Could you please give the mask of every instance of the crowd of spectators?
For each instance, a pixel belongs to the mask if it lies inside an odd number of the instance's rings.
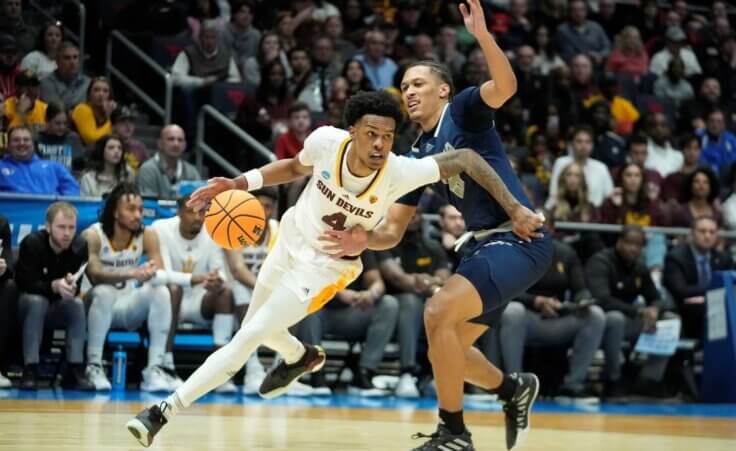
[[[508,372],[522,369],[524,346],[571,346],[570,366],[559,394],[589,399],[585,378],[596,348],[605,350],[605,394],[616,396],[629,389],[648,393],[661,383],[668,360],[651,357],[631,387],[622,386],[621,346],[654,327],[658,318],[681,317],[684,337],[701,338],[705,292],[714,271],[733,267],[728,248],[715,232],[736,227],[736,16],[728,3],[643,0],[639,4],[577,0],[483,0],[491,31],[512,63],[518,82],[518,93],[496,112],[495,125],[532,202],[553,221],[624,225],[621,235],[556,229],[558,256],[546,277],[508,306],[499,327],[481,341],[484,353]],[[235,123],[282,159],[295,156],[309,132],[320,125],[341,126],[344,103],[358,91],[385,89],[397,95],[403,66],[418,59],[434,59],[449,66],[459,90],[489,79],[484,57],[463,25],[454,0],[353,0],[137,2],[119,14],[118,29],[189,39],[170,67],[177,91],[176,123],[163,127],[156,149],[148,149],[135,134],[135,111],[117,102],[110,80],[81,72],[79,48],[65,38],[61,23],[36,24],[25,18],[20,0],[4,0],[0,25],[0,82],[5,150],[0,165],[0,192],[100,197],[122,182],[134,182],[144,197],[178,200],[182,183],[203,178],[187,160],[197,109],[209,102],[213,87],[222,82],[242,87],[245,93],[234,117]],[[452,244],[465,231],[460,214],[428,192],[421,211],[440,214],[439,229],[416,219],[402,244],[390,252],[365,255],[366,273],[322,312],[304,321],[299,330],[310,343],[332,334],[365,342],[353,383],[356,393],[370,396],[387,392],[372,385],[386,343],[394,338],[400,346],[400,377],[396,393],[410,398],[419,394],[422,305],[434,288],[441,285],[459,258]],[[243,171],[262,163],[254,153],[228,141],[227,156]],[[14,292],[12,256],[4,252],[0,264],[0,300]],[[672,242],[639,228],[651,226],[691,227],[691,236]],[[394,152],[407,153],[418,129],[407,120],[397,128]],[[304,181],[283,190],[276,216],[297,199]]]

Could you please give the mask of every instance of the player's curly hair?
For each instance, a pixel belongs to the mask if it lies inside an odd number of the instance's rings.
[[[353,126],[364,116],[369,114],[379,116],[393,118],[398,126],[402,122],[403,118],[400,105],[390,93],[384,91],[370,92],[360,91],[354,95],[347,101],[344,112],[344,121],[347,126]]]
[[[140,192],[134,184],[127,182],[122,182],[115,186],[111,192],[105,197],[104,205],[99,217],[103,232],[104,232],[107,237],[112,238],[114,234],[115,217],[115,213],[119,203],[123,197],[128,195],[137,196],[141,196]],[[132,235],[137,236],[143,232],[143,225]]]

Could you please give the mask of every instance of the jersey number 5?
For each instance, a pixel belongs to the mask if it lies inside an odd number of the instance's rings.
[[[326,215],[322,217],[322,221],[328,225],[334,230],[339,231],[345,230],[346,215],[340,212],[338,212],[331,215]]]

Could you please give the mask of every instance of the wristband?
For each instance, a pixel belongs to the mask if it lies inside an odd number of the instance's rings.
[[[263,175],[259,169],[253,169],[248,171],[243,174],[247,182],[247,188],[248,192],[253,191],[260,189],[263,185]]]
[[[175,271],[171,271],[167,273],[168,279],[168,283],[179,286],[184,287],[191,287],[192,274]]]

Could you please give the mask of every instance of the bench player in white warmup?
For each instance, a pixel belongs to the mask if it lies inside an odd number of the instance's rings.
[[[172,323],[163,364],[164,369],[170,377],[174,390],[184,382],[176,374],[173,356],[173,340],[178,324],[184,322],[212,329],[214,345],[217,349],[229,342],[232,336],[235,323],[233,293],[226,285],[225,264],[224,251],[217,247],[203,227],[205,211],[201,210],[197,212],[186,205],[189,195],[177,200],[177,214],[173,217],[154,221],[151,227],[158,234],[166,281],[172,298]],[[215,390],[220,393],[233,393],[238,390],[232,381],[228,381]]]
[[[313,175],[295,206],[287,211],[282,218],[279,239],[260,271],[250,307],[240,329],[229,343],[211,355],[176,392],[160,403],[145,409],[127,423],[128,429],[143,446],[150,446],[154,437],[168,421],[203,395],[231,378],[241,367],[258,345],[263,344],[279,352],[284,360],[269,372],[259,391],[262,397],[273,397],[285,392],[291,383],[304,374],[319,370],[325,362],[325,352],[317,347],[301,343],[286,329],[319,309],[360,274],[363,266],[358,255],[336,258],[325,252],[319,238],[325,230],[345,230],[358,225],[367,230],[375,228],[395,200],[416,188],[464,172],[489,191],[498,189],[499,176],[478,154],[469,149],[450,151],[425,159],[398,157],[390,152],[396,127],[402,116],[399,105],[390,94],[383,92],[355,94],[346,105],[345,120],[350,132],[330,127],[321,127],[308,136],[301,151],[296,158],[277,161],[233,179],[216,178],[193,194],[189,204],[200,209],[217,194],[230,189],[255,190],[263,186],[285,183],[304,175]],[[525,208],[523,213],[515,216],[515,229],[520,236],[529,237],[541,224],[539,216]]]

